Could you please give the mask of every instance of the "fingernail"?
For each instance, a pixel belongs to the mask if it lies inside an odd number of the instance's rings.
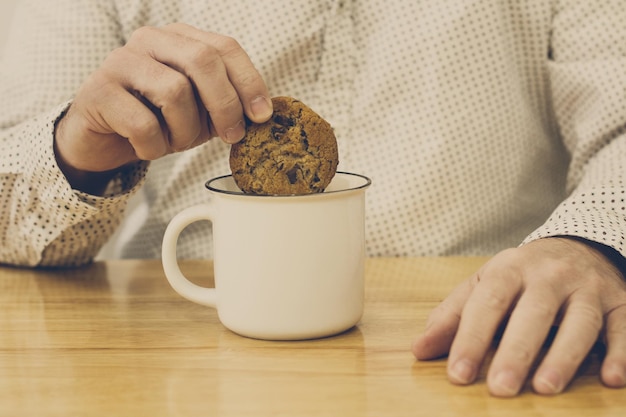
[[[540,393],[545,394],[556,394],[561,392],[564,388],[561,376],[556,372],[552,370],[546,370],[536,376],[535,381],[535,390]]]
[[[267,98],[263,96],[258,96],[252,100],[251,105],[251,110],[256,121],[262,121],[266,120],[271,116],[273,111],[271,101]]]
[[[519,378],[517,378],[516,374],[510,371],[502,371],[496,374],[491,385],[491,391],[494,395],[503,396],[512,396],[517,395],[518,391],[520,390],[521,382]]]
[[[224,140],[228,143],[233,144],[240,141],[245,135],[245,129],[244,124],[242,119],[236,125],[232,127],[225,130],[225,136]]]
[[[475,378],[476,371],[474,365],[470,361],[465,359],[461,359],[454,363],[449,372],[449,375],[453,383],[461,384],[463,385],[471,383]]]
[[[626,386],[626,366],[622,365],[618,363],[613,363],[609,364],[605,364],[605,369],[603,369],[602,376],[603,382],[608,386],[617,388]]]

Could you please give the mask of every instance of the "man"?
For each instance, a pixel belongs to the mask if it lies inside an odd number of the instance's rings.
[[[206,179],[227,172],[228,143],[239,141],[245,133],[245,118],[260,122],[271,116],[270,96],[295,96],[329,120],[339,140],[340,169],[364,173],[374,180],[368,194],[368,255],[498,254],[433,310],[426,331],[412,345],[416,358],[427,359],[449,353],[449,379],[456,384],[472,383],[499,325],[509,320],[487,378],[491,394],[507,397],[518,393],[553,323],[560,325],[555,341],[532,378],[538,393],[561,393],[600,334],[609,348],[601,371],[602,382],[614,388],[626,385],[626,287],[620,266],[626,251],[625,167],[626,155],[626,49],[625,9],[620,1],[474,2],[303,1],[285,4],[148,0],[54,0],[43,4],[24,0],[0,80],[2,141],[1,262],[22,265],[76,265],[90,261],[120,222],[128,197],[141,188],[150,210],[143,226],[124,247],[125,257],[158,257],[163,228],[177,211],[204,198],[202,185]],[[212,256],[205,228],[191,228],[181,240],[181,252],[188,257]]]

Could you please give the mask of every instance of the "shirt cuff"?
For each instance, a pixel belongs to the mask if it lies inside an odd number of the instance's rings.
[[[543,225],[530,234],[521,244],[525,244],[535,240],[548,237],[571,236],[598,243],[612,249],[626,259],[626,205],[624,191],[620,187],[606,187],[597,190],[576,192],[560,205]]]
[[[54,132],[56,123],[63,115],[70,104],[66,103],[33,121],[29,130],[38,134],[25,134],[23,144],[26,152],[21,159],[20,190],[24,215],[20,222],[21,229],[20,235],[30,239],[28,264],[65,265],[87,263],[107,241],[121,221],[127,201],[143,185],[149,162],[140,162],[124,167],[110,182],[104,196],[94,196],[73,189],[58,166],[54,151]]]

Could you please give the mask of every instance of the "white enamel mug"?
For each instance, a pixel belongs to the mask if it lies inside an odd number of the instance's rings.
[[[206,186],[213,196],[210,203],[193,206],[182,211],[172,219],[165,232],[162,249],[162,262],[166,277],[176,292],[194,302],[216,308],[221,324],[242,336],[271,340],[294,340],[324,337],[342,332],[356,325],[362,316],[364,297],[365,228],[365,191],[372,182],[366,177],[350,173],[338,172],[324,193],[306,195],[266,196],[244,194],[236,186],[232,176],[218,177],[207,182]],[[178,237],[186,226],[200,220],[212,221],[214,249],[214,268],[215,288],[204,288],[189,281],[182,273],[177,262],[176,251]]]

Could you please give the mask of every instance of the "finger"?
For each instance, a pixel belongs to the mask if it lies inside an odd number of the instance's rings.
[[[228,77],[237,93],[246,114],[252,121],[260,123],[269,119],[272,114],[272,104],[269,91],[263,79],[248,55],[238,42],[232,38],[214,33],[199,30],[191,26],[179,23],[168,25],[167,29],[215,47],[223,60]]]
[[[592,292],[579,291],[574,293],[565,309],[564,316],[554,342],[537,370],[533,379],[533,387],[539,394],[556,394],[561,392],[570,381],[596,341],[603,325],[602,307],[598,296]]]
[[[451,382],[457,384],[468,384],[474,381],[495,334],[500,324],[516,300],[520,287],[512,276],[505,277],[495,268],[484,268],[477,276],[478,281],[463,310],[457,333],[451,348],[448,363],[448,376]]]
[[[249,57],[237,42],[232,38],[198,30],[185,24],[175,24],[167,27],[165,31],[153,28],[142,28],[133,35],[139,45],[147,46],[157,60],[175,68],[189,77],[195,85],[198,94],[210,116],[210,120],[216,133],[228,143],[235,143],[245,136],[244,108],[249,118],[259,123],[268,119],[272,113],[272,107],[268,89]]]
[[[626,305],[622,305],[609,313],[606,317],[606,335],[607,353],[602,365],[601,372],[601,378],[604,384],[610,387],[619,388],[626,386]]]
[[[100,158],[104,164],[106,159],[122,159],[121,153],[128,153],[128,148],[123,144],[126,143],[133,148],[134,155],[140,160],[153,160],[167,154],[168,144],[157,116],[132,94],[119,84],[111,83],[99,73],[94,73],[85,83],[83,88],[89,91],[100,86],[100,92],[97,105],[82,102],[80,92],[74,104],[81,112],[90,125],[88,129],[96,134],[105,135],[113,133],[123,139],[123,143],[115,149],[107,149],[105,153],[100,153]],[[95,141],[83,142],[83,146],[95,147],[101,145]],[[85,150],[84,155],[91,153],[93,149]],[[103,170],[112,168],[101,167]],[[107,154],[107,158],[101,156]]]
[[[455,288],[437,307],[433,309],[428,318],[425,330],[420,336],[415,339],[412,345],[412,351],[417,360],[427,360],[442,356],[448,353],[459,324],[462,310],[465,303],[471,292],[470,280],[466,280]]]
[[[506,328],[488,372],[487,381],[491,394],[505,397],[517,395],[552,326],[562,303],[561,296],[547,285],[536,285],[527,289],[520,298],[508,321]]]
[[[198,109],[195,93],[190,80],[183,74],[155,60],[144,54],[138,54],[127,48],[120,48],[109,56],[107,70],[112,77],[116,79],[130,91],[135,91],[149,102],[157,118],[162,118],[167,128],[169,147],[174,151],[186,149],[201,136],[209,136],[205,110]]]
[[[134,32],[128,44],[128,48],[146,54],[157,61],[173,68],[190,79],[204,107],[208,111],[210,120],[216,133],[226,141],[232,143],[236,142],[244,136],[245,132],[243,109],[236,91],[230,81],[223,61],[217,49],[213,46],[189,37],[167,30],[150,27],[142,27]]]

